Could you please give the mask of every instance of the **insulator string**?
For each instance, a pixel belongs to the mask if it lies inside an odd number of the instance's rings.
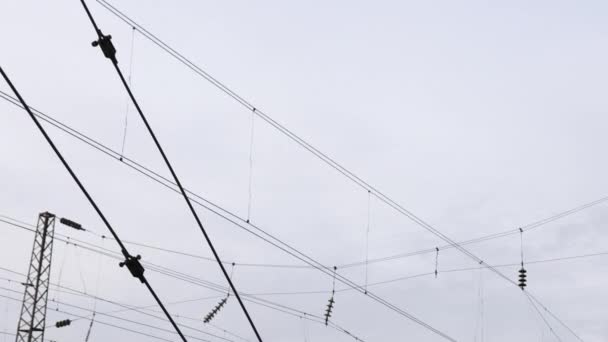
[[[334,297],[335,295],[335,281],[337,268],[335,265],[333,268],[333,274],[332,291],[331,296],[328,302],[324,315],[325,321],[325,325],[327,326],[329,322],[329,318],[331,317],[333,308],[335,301]]]
[[[121,148],[120,159],[122,161],[124,155],[128,128],[128,119],[129,109],[131,105],[131,100],[127,97],[123,129],[123,136]],[[129,65],[127,81],[130,87],[132,83],[133,63],[134,47],[136,28],[132,27],[131,33],[132,31],[129,62]]]

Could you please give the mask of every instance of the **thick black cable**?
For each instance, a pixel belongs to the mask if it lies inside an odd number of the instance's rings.
[[[63,165],[80,189],[112,235],[121,249],[123,255],[127,261],[133,258],[124,245],[107,219],[72,169],[38,120],[12,82],[1,66],[0,67],[0,72],[7,83],[25,110],[27,112],[38,128]],[[145,277],[142,270],[140,279],[146,286],[173,326],[184,342],[187,342],[181,331],[165,307],[162,302]]]
[[[259,342],[263,342],[258,330],[242,300],[235,286],[229,276],[213,244],[187,194],[171,164],[146,117],[139,105],[116,60],[115,55],[108,56],[104,50],[104,54],[110,59],[123,85],[147,129],[164,161],[181,193],[185,201],[216,260],[223,274],[230,286]],[[85,1],[80,0],[99,38],[98,42],[103,51],[103,40],[112,38],[104,36],[95,21]]]

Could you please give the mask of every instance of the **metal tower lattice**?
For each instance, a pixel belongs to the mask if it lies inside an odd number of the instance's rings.
[[[26,283],[23,284],[25,287],[21,313],[17,329],[16,342],[43,342],[44,336],[49,285],[53,242],[55,222],[55,215],[48,212],[44,212],[39,215],[27,279]]]

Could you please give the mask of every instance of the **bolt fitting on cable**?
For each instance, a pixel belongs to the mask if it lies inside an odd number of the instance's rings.
[[[141,257],[139,254],[135,257],[129,255],[126,251],[122,251],[125,256],[125,261],[119,263],[120,268],[126,265],[128,269],[133,276],[134,277],[139,279],[141,283],[145,282],[144,274],[145,270],[143,266],[140,261]]]
[[[118,64],[116,57],[116,49],[111,41],[112,37],[111,35],[103,35],[101,31],[98,31],[99,39],[92,42],[92,46],[95,47],[99,46],[101,49],[105,57],[111,60],[114,64]]]

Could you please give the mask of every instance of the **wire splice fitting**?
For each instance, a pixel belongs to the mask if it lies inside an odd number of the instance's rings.
[[[123,267],[126,265],[128,269],[133,276],[134,277],[139,279],[141,283],[145,282],[144,274],[145,270],[143,266],[140,261],[141,257],[140,254],[134,257],[123,251],[126,259],[124,262],[120,262],[118,266]]]
[[[118,64],[116,57],[116,49],[111,41],[112,37],[111,35],[104,35],[100,30],[98,31],[99,39],[92,42],[92,46],[95,47],[99,46],[101,49],[105,57],[111,60],[114,64]]]

